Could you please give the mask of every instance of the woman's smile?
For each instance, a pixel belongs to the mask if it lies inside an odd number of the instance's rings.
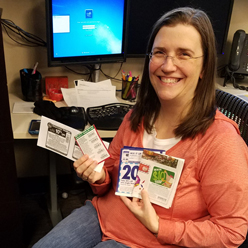
[[[164,77],[159,77],[162,82],[168,84],[175,84],[177,83],[182,79],[178,78]]]

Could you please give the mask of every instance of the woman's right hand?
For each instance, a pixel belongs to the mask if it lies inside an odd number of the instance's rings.
[[[86,181],[92,184],[94,183],[98,183],[99,184],[104,182],[105,178],[105,172],[103,168],[100,173],[94,170],[98,163],[97,162],[97,161],[90,159],[88,155],[86,154],[84,154],[84,155],[73,163],[74,169],[79,177],[83,179],[82,180]]]

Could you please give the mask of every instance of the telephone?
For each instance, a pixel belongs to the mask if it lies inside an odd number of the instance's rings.
[[[234,35],[232,44],[230,57],[230,61],[228,65],[228,69],[236,74],[248,74],[248,34],[246,34],[244,30],[237,30]]]
[[[247,74],[248,76],[248,34],[245,33],[245,31],[240,29],[235,32],[233,39],[230,56],[230,60],[228,64],[225,68],[225,77],[223,85],[224,87],[228,81],[231,81],[234,87],[239,89],[248,91],[248,87],[247,86],[239,85],[239,83],[235,81],[237,80],[235,79],[244,79]]]

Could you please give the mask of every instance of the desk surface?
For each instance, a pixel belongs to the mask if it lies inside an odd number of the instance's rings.
[[[246,93],[248,93],[248,91],[238,89],[234,88],[232,83],[229,80],[224,88],[224,85],[223,87],[224,82],[224,78],[217,78],[217,86],[215,86],[219,89],[234,95],[238,95]],[[241,85],[248,87],[248,77],[245,78],[245,79],[241,81],[236,81]]]
[[[38,115],[33,113],[24,113],[26,114],[20,113],[13,113],[13,106],[15,102],[25,102],[17,96],[13,95],[14,94],[9,94],[9,98],[11,117],[12,127],[14,139],[37,139],[39,135],[32,135],[28,133],[28,130],[31,120],[35,119],[37,120],[42,118]],[[99,134],[101,138],[112,138],[115,136],[116,132],[117,131],[98,130]],[[65,106],[62,102],[60,104],[62,105],[57,107]]]

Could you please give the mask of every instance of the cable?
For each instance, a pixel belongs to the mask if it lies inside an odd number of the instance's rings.
[[[9,38],[13,40],[15,42],[21,45],[26,46],[34,47],[39,46],[46,47],[46,43],[44,40],[37,36],[33,34],[27,32],[22,29],[18,26],[12,21],[7,19],[1,19],[1,24]],[[14,39],[13,35],[14,34],[20,37],[18,38],[22,41],[18,41],[15,37]],[[10,32],[14,33],[11,36],[10,34]]]
[[[237,83],[236,84],[236,79],[234,75],[236,73],[233,71],[229,71],[231,70],[227,67],[229,66],[226,66],[226,72],[229,77],[230,78],[226,80],[225,78],[225,82],[229,80],[232,82],[234,88],[241,89],[239,90],[244,90],[248,91],[248,87],[240,85]]]
[[[108,76],[110,75],[105,74],[101,68],[101,65],[99,69],[101,72],[106,78],[118,81],[122,81],[122,79],[117,79],[116,77],[119,73],[120,72],[123,65],[123,62],[122,62],[118,71],[114,77]]]

